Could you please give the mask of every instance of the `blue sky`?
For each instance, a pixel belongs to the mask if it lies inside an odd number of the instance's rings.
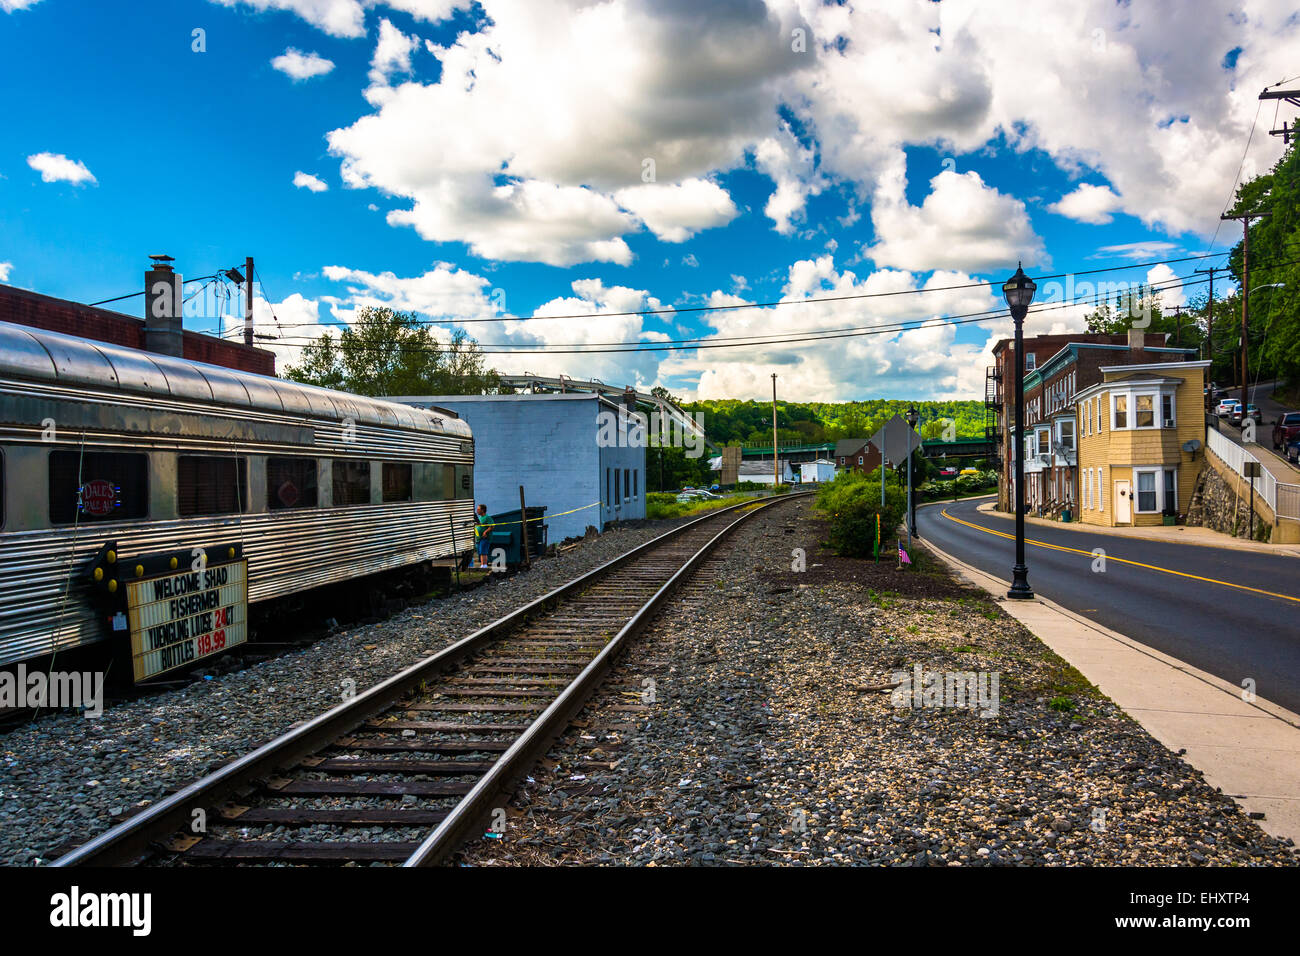
[[[686,397],[763,397],[775,370],[788,398],[977,397],[990,344],[1009,329],[1005,319],[949,327],[940,318],[998,307],[987,288],[706,313],[601,317],[602,313],[943,287],[1004,278],[1020,259],[1039,276],[1227,249],[1235,233],[1214,227],[1238,175],[1266,170],[1282,151],[1256,98],[1262,87],[1300,72],[1300,24],[1285,3],[1260,2],[1243,18],[1229,4],[1207,3],[1194,19],[1165,3],[1039,4],[1029,19],[1014,4],[877,2],[870,9],[795,0],[561,2],[552,0],[180,0],[148,7],[123,0],[0,0],[0,70],[6,94],[6,137],[0,153],[0,281],[88,303],[140,289],[148,253],[170,253],[187,278],[258,260],[258,323],[284,366],[322,329],[369,303],[416,309],[430,319],[463,319],[500,371],[597,376],[610,383],[664,384]],[[788,333],[934,319],[922,329],[821,342],[631,354],[502,354],[594,343]],[[215,284],[191,302],[190,328],[222,327]],[[1109,273],[1107,281],[1172,280],[1204,262]],[[1031,332],[1078,329],[1081,310],[1055,310],[1030,319]],[[1197,292],[1170,290],[1167,306]],[[139,315],[140,298],[114,306]]]

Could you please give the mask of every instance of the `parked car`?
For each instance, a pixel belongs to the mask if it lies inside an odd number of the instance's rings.
[[[972,468],[964,468],[960,471],[959,475],[979,476],[980,472],[976,469]]]
[[[1300,412],[1284,412],[1275,423],[1272,432],[1272,445],[1275,450],[1283,448],[1289,444],[1293,439],[1300,438]]]
[[[1286,459],[1294,464],[1300,465],[1300,436],[1291,440],[1285,447],[1284,451]]]
[[[938,473],[941,478],[948,479],[956,477],[958,473],[958,469],[954,466],[946,466],[941,468],[940,468]]]
[[[1235,399],[1223,399],[1217,405],[1215,411],[1216,415],[1221,418],[1227,418],[1231,413],[1232,409],[1240,404],[1239,400]]]
[[[714,492],[721,492],[721,486],[717,483],[715,483],[710,486],[709,491]]]
[[[1253,403],[1247,405],[1244,412],[1239,404],[1233,407],[1229,415],[1229,420],[1234,426],[1243,427],[1246,419],[1253,419],[1257,425],[1261,424],[1261,417],[1258,407]]]

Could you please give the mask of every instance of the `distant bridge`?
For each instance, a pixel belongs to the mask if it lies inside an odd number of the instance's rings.
[[[937,439],[924,439],[922,445],[922,454],[927,458],[986,458],[995,455],[992,446],[986,438],[965,438],[948,441]]]

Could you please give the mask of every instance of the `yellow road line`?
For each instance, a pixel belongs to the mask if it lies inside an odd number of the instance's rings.
[[[1105,560],[1118,562],[1195,580],[1294,602],[1300,604],[1300,598],[1293,596],[1201,576],[1113,556],[1106,552]],[[1015,535],[986,528],[953,516],[944,509],[941,513],[943,517],[976,530],[1008,539],[1015,540]],[[1093,557],[1095,552],[1071,548],[1033,539],[1025,538],[1026,543],[1049,549]]]

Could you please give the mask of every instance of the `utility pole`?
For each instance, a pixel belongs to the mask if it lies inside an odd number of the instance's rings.
[[[1259,100],[1274,99],[1283,100],[1294,106],[1300,107],[1300,89],[1286,90],[1275,90],[1271,91],[1266,89],[1259,96]],[[1300,127],[1294,123],[1288,128],[1287,124],[1283,121],[1282,128],[1268,131],[1270,135],[1279,135],[1283,138],[1284,144],[1289,145],[1291,138],[1300,135]]]
[[[1175,306],[1175,317],[1176,325],[1175,342],[1181,347],[1181,314],[1179,306]]]
[[[1243,418],[1248,408],[1248,316],[1249,281],[1249,228],[1250,220],[1266,217],[1272,214],[1257,212],[1248,214],[1232,215],[1226,214],[1221,216],[1221,220],[1241,220],[1243,224],[1243,260],[1241,289],[1242,299],[1241,342],[1241,374],[1240,401]]]
[[[1207,314],[1206,357],[1211,363],[1211,373],[1213,360],[1213,342],[1212,338],[1213,318],[1213,304],[1214,300],[1213,289],[1214,274],[1218,271],[1223,271],[1223,267],[1212,267],[1208,269],[1195,269],[1194,273],[1208,273],[1209,279],[1209,288],[1207,304]]]
[[[245,306],[244,329],[244,344],[253,346],[253,281],[254,259],[250,255],[246,258],[245,281]]]
[[[774,489],[780,484],[777,427],[776,383],[777,379],[777,373],[772,373],[773,390],[772,411],[773,445]]]

